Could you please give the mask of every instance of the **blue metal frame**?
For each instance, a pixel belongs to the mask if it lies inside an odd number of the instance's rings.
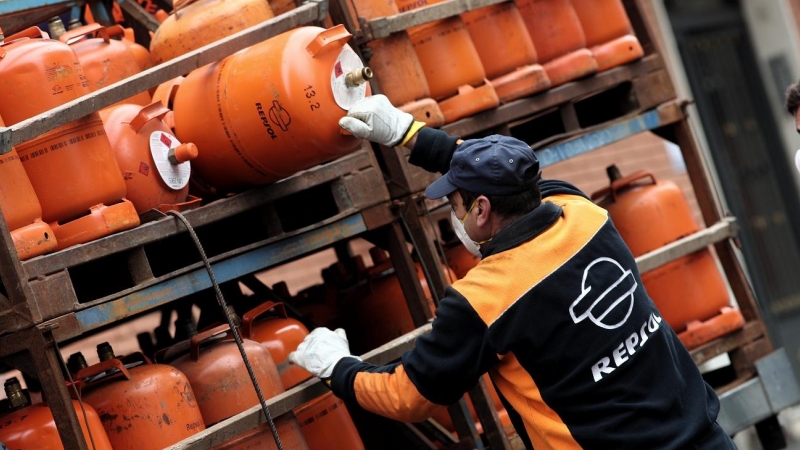
[[[268,268],[325,247],[338,241],[355,236],[368,230],[363,218],[359,213],[294,237],[280,240],[249,252],[212,264],[216,279],[220,283],[232,280],[244,275]],[[97,305],[75,313],[81,333],[112,323],[122,318],[130,316],[149,310],[211,287],[211,281],[204,267],[188,273],[159,283],[115,300]]]
[[[657,110],[654,109],[635,117],[573,139],[536,151],[540,164],[542,168],[595,150],[639,133],[659,128],[664,125]]]
[[[8,14],[24,12],[30,10],[49,6],[60,5],[64,5],[64,8],[67,9],[72,6],[81,5],[85,2],[81,0],[0,0],[0,16]]]

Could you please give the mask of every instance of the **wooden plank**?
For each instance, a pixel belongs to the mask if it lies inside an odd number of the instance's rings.
[[[166,449],[167,450],[206,450],[267,421],[260,408],[260,404],[217,424]],[[290,411],[294,408],[327,392],[328,388],[316,377],[308,381],[270,399],[266,402],[271,414],[274,418]],[[431,330],[432,325],[428,324],[413,331],[361,356],[363,361],[377,365],[383,365],[399,359],[405,352],[413,348],[417,338]]]
[[[451,0],[445,2],[401,13],[393,16],[376,18],[365,23],[362,27],[362,32],[356,42],[361,44],[371,40],[383,38],[397,32],[404,31],[411,27],[454,16],[473,10],[487,6],[502,3],[508,0]]]
[[[695,363],[699,365],[715,357],[728,352],[752,342],[762,336],[765,336],[764,327],[761,321],[753,321],[748,323],[740,330],[731,333],[692,350],[690,352]]]
[[[112,104],[206,65],[224,58],[240,50],[307,23],[324,19],[327,13],[327,2],[323,0],[312,0],[293,10],[166,62],[77,99],[8,127],[0,127],[0,154],[10,151],[10,146],[32,139],[59,126],[80,118]]]
[[[370,156],[363,152],[357,152],[327,164],[321,165],[268,186],[251,189],[231,197],[215,201],[197,209],[186,211],[184,215],[194,227],[201,227],[258,207],[302,190],[328,182],[348,173],[371,166]],[[113,235],[82,245],[69,248],[50,255],[45,255],[23,263],[24,268],[31,277],[40,274],[46,274],[77,265],[108,255],[157,241],[185,232],[183,225],[173,218],[166,218],[158,221],[147,223],[131,230]],[[363,207],[372,205],[358,205]]]
[[[501,105],[497,108],[482,112],[441,127],[445,131],[452,135],[467,136],[553,108],[568,101],[606,90],[610,88],[648,73],[659,70],[663,70],[663,61],[659,55],[650,55],[636,62],[611,69],[581,80],[568,83],[535,95],[517,100]]]
[[[707,246],[735,236],[738,228],[735,218],[724,218],[719,222],[711,226],[652,251],[636,258],[636,262],[640,272],[644,273],[670,262],[699,250],[706,248]]]

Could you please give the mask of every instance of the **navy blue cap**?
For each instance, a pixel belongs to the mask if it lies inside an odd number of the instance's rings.
[[[425,193],[427,198],[436,199],[446,196],[460,188],[473,193],[484,195],[511,195],[520,193],[529,188],[531,183],[535,181],[539,172],[539,162],[533,150],[525,143],[516,138],[500,135],[493,135],[479,139],[467,140],[457,147],[451,159],[449,171],[428,186]]]

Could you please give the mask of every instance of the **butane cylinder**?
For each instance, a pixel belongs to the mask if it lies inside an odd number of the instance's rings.
[[[168,363],[185,373],[194,391],[206,425],[211,426],[260,403],[236,343],[233,341],[229,325],[223,325],[199,333],[191,338],[187,352]],[[284,392],[283,386],[276,366],[267,350],[257,342],[243,338],[243,345],[263,395],[267,399]],[[221,448],[243,450],[253,448],[273,449],[277,448],[269,426],[263,425],[248,432],[231,442],[221,444]],[[295,417],[290,413],[275,419],[278,432],[285,449],[308,449]]]
[[[0,443],[11,449],[64,450],[50,407],[43,403],[31,405],[29,399],[22,389],[17,378],[11,378],[6,381],[4,386],[7,398],[11,407],[11,412],[3,416],[0,422]],[[96,411],[88,404],[81,405],[77,400],[71,400],[86,441],[90,448],[97,450],[112,450],[111,444]]]
[[[307,328],[300,322],[287,316],[283,303],[265,302],[242,316],[242,332],[243,336],[261,343],[270,353],[275,363],[279,365],[281,378],[284,388],[289,389],[310,378],[311,374],[296,365],[288,364],[288,356],[303,340],[309,333]],[[333,450],[340,449],[363,450],[364,446],[356,428],[342,400],[329,392],[294,409],[298,422],[310,450]]]
[[[197,147],[192,143],[182,143],[173,135],[171,130],[163,120],[170,111],[159,101],[143,107],[138,105],[125,104],[110,108],[104,121],[105,129],[115,151],[116,157],[127,186],[127,197],[134,205],[140,214],[151,209],[156,209],[163,212],[174,210],[180,211],[200,206],[201,199],[189,196],[189,180],[191,172],[191,160],[196,158],[198,154]]]
[[[119,40],[111,39],[108,30],[100,24],[94,23],[68,31],[60,35],[59,40],[70,45],[77,56],[88,84],[90,91],[95,91],[134,75],[141,71],[139,62],[131,50],[131,46]],[[119,102],[116,104],[131,103],[144,106],[151,102],[149,91],[143,91]]]
[[[538,54],[539,62],[544,66],[553,87],[581,78],[596,72],[599,67],[592,53],[586,46],[586,39],[577,14],[570,0],[518,0],[517,3]]]
[[[544,68],[538,63],[536,50],[517,6],[515,2],[505,2],[466,12],[461,15],[465,22],[470,35],[479,55],[487,76],[502,102],[507,102],[545,90],[550,87],[550,81]]]
[[[175,0],[173,13],[161,23],[151,41],[150,46],[151,58],[155,64],[159,64],[246,29],[274,17],[273,13],[268,2],[263,0]]]
[[[499,99],[495,90],[486,79],[486,74],[480,58],[464,22],[459,15],[409,28],[408,32],[426,77],[432,98],[437,100],[447,123],[472,115],[478,112],[493,108],[499,105]],[[417,0],[395,0],[399,11],[404,12],[445,1],[441,0],[421,1]]]
[[[178,89],[174,101],[175,132],[180,141],[193,142],[199,147],[199,157],[193,161],[194,176],[218,190],[231,191],[274,182],[300,171],[355,151],[363,142],[354,136],[342,134],[338,121],[352,105],[367,95],[366,77],[370,73],[347,43],[351,36],[341,24],[332,28],[300,27],[250,47],[218,62],[196,70],[187,75]]]
[[[93,113],[16,146],[19,157],[41,204],[43,220],[49,223],[55,234],[60,249],[137,226],[139,218],[132,204],[125,199],[125,186],[98,113]],[[9,126],[90,93],[89,84],[73,51],[67,44],[48,39],[36,26],[6,38],[0,46],[0,114]]]
[[[22,165],[16,150],[12,148],[8,153],[0,155],[0,209],[8,227],[18,255],[21,260],[27,259],[57,250],[56,238],[50,226],[41,220],[42,214],[41,205]],[[6,126],[0,117],[0,127]]]
[[[78,371],[76,378],[81,388],[83,401],[93,406],[99,415],[114,450],[159,450],[174,444],[204,430],[205,425],[193,391],[185,375],[176,368],[160,364],[151,364],[141,353],[125,356],[125,363],[114,356],[111,346],[100,344],[98,352],[101,362]]]
[[[389,98],[393,105],[413,115],[416,120],[421,121],[432,127],[444,125],[445,119],[437,102],[431,96],[425,73],[415,52],[414,47],[406,31],[400,31],[385,38],[369,41],[366,45],[371,52],[368,64],[374,73],[381,92]],[[361,19],[369,21],[381,17],[393,16],[399,12],[394,0],[354,0],[350,2],[345,2],[350,9],[350,16],[355,21]]]
[[[592,194],[592,199],[607,210],[617,229],[634,256],[640,256],[700,230],[680,188],[671,181],[657,181],[651,172],[641,171],[622,177],[615,165],[608,168],[611,181],[610,186]],[[731,305],[725,282],[709,249],[703,249],[673,261],[642,274],[642,282],[664,319],[678,333],[683,332],[691,321],[704,321],[718,315],[723,308]]]
[[[587,46],[591,49],[598,64],[598,70],[603,71],[613,67],[628,63],[642,57],[644,52],[639,40],[634,36],[630,21],[621,0],[571,0],[582,25],[586,39]]]

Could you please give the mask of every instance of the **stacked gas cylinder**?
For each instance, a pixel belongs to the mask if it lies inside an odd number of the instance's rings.
[[[633,32],[621,0],[520,0],[480,8],[460,15],[424,24],[368,43],[371,54],[370,64],[381,90],[395,104],[431,126],[440,126],[519,98],[531,95],[641,58],[644,52]],[[391,2],[368,0],[347,1],[353,19],[372,20],[440,3],[447,0],[398,0]]]
[[[139,215],[150,210],[182,210],[200,206],[203,197],[215,197],[271,183],[302,170],[352,152],[360,146],[359,139],[339,133],[338,120],[352,104],[367,95],[366,78],[351,75],[370,73],[347,43],[351,35],[341,26],[329,28],[299,27],[153,89],[154,97],[147,90],[23,143],[1,157],[0,202],[21,260],[87,242],[140,225]],[[266,1],[179,1],[153,37],[150,51],[130,40],[130,32],[117,25],[107,28],[95,23],[66,30],[57,17],[50,21],[50,35],[36,26],[6,37],[0,46],[0,116],[8,127],[123,80],[153,66],[275,16]]]
[[[140,353],[117,356],[109,343],[97,345],[98,364],[88,365],[82,352],[70,355],[67,364],[70,382],[67,388],[74,398],[73,404],[82,426],[85,439],[99,450],[121,449],[156,450],[170,446],[259,404],[258,396],[228,325],[214,325],[199,332],[192,327],[173,345],[161,350],[151,359]],[[308,333],[308,329],[299,321],[289,318],[281,303],[268,302],[246,312],[239,321],[243,347],[264,399],[268,399],[311,378],[310,373],[288,363],[287,358]],[[344,403],[329,392],[274,419],[278,437],[283,448],[301,450],[364,449],[363,444]],[[13,377],[5,385],[9,411],[4,415],[0,407],[0,441],[13,448],[61,448],[53,417],[45,400],[32,401],[33,396]],[[276,440],[269,425],[265,423],[213,447],[217,449],[277,449]]]

